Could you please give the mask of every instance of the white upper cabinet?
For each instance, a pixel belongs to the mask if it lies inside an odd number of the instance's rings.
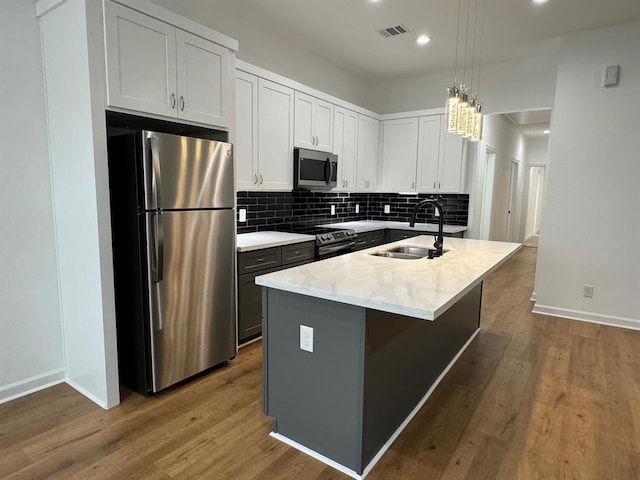
[[[178,29],[176,36],[177,50],[178,117],[203,123],[221,126],[228,126],[228,112],[231,107],[229,87],[231,71],[230,53],[228,49],[209,41]]]
[[[357,164],[356,169],[356,189],[360,191],[375,191],[377,187],[378,153],[379,129],[380,121],[363,115],[359,115],[358,134]]]
[[[436,192],[438,183],[438,170],[440,146],[441,134],[441,115],[434,115],[432,116],[420,117],[419,122],[418,156],[417,175],[417,191],[424,192]]]
[[[291,190],[293,186],[293,142],[294,92],[291,88],[260,78],[258,82],[258,170],[257,187],[262,189],[279,190]]]
[[[230,90],[233,69],[232,54],[227,48],[121,5],[109,1],[105,3],[107,87],[107,102],[108,106],[213,125],[228,128],[232,96]]]
[[[439,163],[438,174],[438,193],[458,193],[462,191],[463,153],[465,140],[460,136],[446,133],[444,122],[444,117],[442,114],[441,119],[441,131]]]
[[[350,191],[356,187],[356,160],[358,136],[358,113],[336,106],[334,107],[334,120],[333,153],[338,155],[338,166],[337,187],[333,190],[340,191]]]
[[[332,148],[333,122],[333,104],[305,94],[295,91],[295,146],[315,150],[331,152]]]
[[[259,171],[258,166],[258,77],[241,71],[236,71],[236,138],[234,148],[236,183],[236,190],[248,190],[257,187]]]
[[[459,136],[446,134],[444,128],[444,115],[431,115],[427,116],[383,121],[382,168],[382,179],[381,186],[383,190],[392,192],[407,191],[430,193],[459,193],[461,189],[463,139]]]
[[[389,120],[382,122],[382,171],[381,188],[385,191],[416,191],[416,170],[418,154],[418,118],[405,118],[407,119]]]

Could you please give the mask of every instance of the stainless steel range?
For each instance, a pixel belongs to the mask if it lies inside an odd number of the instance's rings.
[[[304,229],[304,233],[316,236],[316,260],[320,260],[336,256],[353,252],[357,235],[354,230],[348,229],[341,229],[341,230],[322,227],[308,227]]]

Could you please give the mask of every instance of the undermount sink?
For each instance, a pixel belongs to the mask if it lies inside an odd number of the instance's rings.
[[[431,259],[434,258],[435,249],[408,245],[400,245],[384,251],[379,251],[371,253],[370,255],[389,258],[408,259],[418,259],[426,257]],[[444,249],[443,253],[449,250]]]

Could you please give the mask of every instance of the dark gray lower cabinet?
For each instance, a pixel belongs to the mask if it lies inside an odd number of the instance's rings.
[[[358,233],[356,241],[354,248],[356,251],[381,245],[385,243],[385,230],[378,230],[366,232]]]
[[[238,309],[238,343],[241,344],[260,336],[262,332],[262,287],[255,285],[255,278],[258,276],[311,262],[315,259],[315,242],[312,241],[283,246],[238,253]]]

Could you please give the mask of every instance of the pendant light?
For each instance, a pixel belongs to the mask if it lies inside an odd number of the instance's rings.
[[[458,19],[456,39],[456,47],[453,84],[447,88],[447,96],[445,104],[445,115],[447,132],[463,136],[472,141],[479,141],[482,136],[483,117],[479,94],[481,55],[484,33],[484,14],[485,0],[468,0],[467,5],[467,16],[465,32],[465,47],[463,67],[463,79],[462,83],[457,84],[458,64],[458,51],[460,43],[461,5],[461,0],[458,0]],[[475,2],[473,21],[473,38],[469,46],[470,34],[469,21],[471,13],[471,1]],[[468,89],[466,84],[467,66],[467,54],[471,48],[470,71],[470,85]],[[478,62],[476,70],[476,50],[478,22],[481,21],[480,34],[480,47],[478,51]],[[478,14],[478,5],[482,1],[482,13]],[[474,92],[474,81],[477,70],[477,86]]]

